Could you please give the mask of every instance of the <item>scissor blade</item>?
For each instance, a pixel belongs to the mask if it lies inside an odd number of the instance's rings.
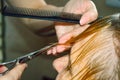
[[[44,53],[49,49],[58,44],[59,43],[54,43],[50,45],[44,47],[39,50],[32,52],[24,56],[17,58],[18,62],[20,63],[24,63],[42,54],[43,53]]]

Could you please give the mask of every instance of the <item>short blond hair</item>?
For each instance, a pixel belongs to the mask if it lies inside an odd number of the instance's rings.
[[[60,77],[60,80],[120,80],[120,62],[120,41],[120,21],[112,23],[112,21],[104,20],[104,18],[102,19],[94,24],[93,24],[81,34],[79,35],[79,39],[74,45],[72,48],[70,55],[71,64],[57,77]]]

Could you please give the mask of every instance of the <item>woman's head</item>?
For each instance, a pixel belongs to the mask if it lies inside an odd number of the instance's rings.
[[[70,57],[69,55],[71,63],[69,65],[68,62],[68,56],[60,58],[54,62],[58,64],[56,68],[57,69],[59,70],[59,74],[57,78],[57,80],[119,80],[119,75],[120,75],[119,71],[120,63],[119,65],[120,57],[119,59],[120,53],[120,20],[116,21],[115,22],[107,18],[104,18],[93,24],[76,38],[77,39],[79,38],[72,48],[71,50]],[[59,63],[60,61],[64,61],[60,64]],[[59,67],[60,69],[57,68]],[[67,63],[64,63],[65,62]]]

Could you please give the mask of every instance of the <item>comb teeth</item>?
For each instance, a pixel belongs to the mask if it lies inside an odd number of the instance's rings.
[[[3,8],[3,13],[2,14],[6,16],[11,16],[15,17],[28,18],[39,19],[48,20],[59,21],[68,22],[75,23],[79,23],[79,21],[81,17],[81,15],[73,14],[72,13],[60,12],[48,10],[34,9],[27,8],[15,7],[13,7],[7,6]]]

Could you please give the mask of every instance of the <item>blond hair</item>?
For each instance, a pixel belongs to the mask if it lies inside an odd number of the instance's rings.
[[[71,63],[58,77],[60,77],[60,80],[120,80],[120,72],[119,70],[120,66],[119,62],[120,60],[119,55],[120,57],[120,22],[116,22],[112,23],[113,22],[108,20],[110,19],[104,19],[104,18],[100,20],[91,25],[91,26],[78,36],[79,38],[72,48],[70,55],[70,59]]]

